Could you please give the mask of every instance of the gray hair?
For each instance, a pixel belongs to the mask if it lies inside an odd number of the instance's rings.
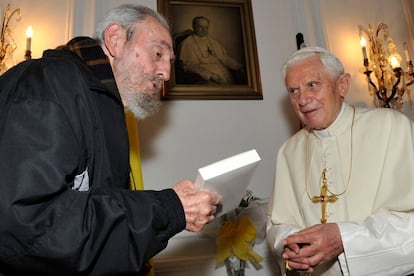
[[[127,40],[131,37],[134,30],[133,27],[136,23],[139,23],[143,21],[148,17],[152,17],[159,21],[165,28],[169,30],[169,26],[166,20],[162,15],[155,11],[150,8],[141,5],[125,4],[127,5],[122,5],[108,12],[108,13],[101,22],[98,23],[96,28],[94,37],[99,42],[97,43],[102,44],[104,40],[104,34],[105,30],[109,24],[116,22],[123,26],[127,29]]]
[[[282,74],[283,80],[285,80],[287,71],[290,67],[313,56],[319,56],[320,59],[326,71],[330,74],[333,79],[335,79],[345,72],[342,63],[337,57],[327,50],[323,48],[319,47],[304,47],[299,50],[289,57],[287,61],[284,64],[282,68]]]

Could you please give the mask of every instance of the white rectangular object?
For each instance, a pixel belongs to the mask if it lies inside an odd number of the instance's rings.
[[[254,172],[258,164],[261,159],[256,150],[254,149],[227,158],[198,169],[196,180],[196,187],[200,189],[206,189],[210,191],[215,192],[221,195],[223,204],[221,209],[216,214],[216,216],[221,216],[233,210],[238,207],[243,196],[250,182]]]

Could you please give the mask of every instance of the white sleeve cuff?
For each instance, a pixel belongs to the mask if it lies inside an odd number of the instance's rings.
[[[372,215],[362,222],[343,222],[337,223],[340,230],[344,249],[344,253],[343,257],[339,258],[342,270],[349,270],[349,275],[406,275],[414,272],[414,214],[395,212],[385,212]]]

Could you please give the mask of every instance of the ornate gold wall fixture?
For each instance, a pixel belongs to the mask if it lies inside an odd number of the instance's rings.
[[[374,95],[374,102],[376,106],[399,109],[403,106],[403,95],[410,92],[408,88],[414,81],[413,64],[408,49],[407,43],[403,44],[406,66],[406,71],[401,66],[402,59],[393,40],[389,35],[388,26],[381,22],[375,30],[369,23],[368,28],[359,25],[360,39],[360,43],[362,47],[364,69],[364,73],[367,77],[370,93]]]
[[[12,10],[11,11],[10,4],[8,4],[5,10],[2,22],[0,36],[0,74],[7,70],[6,59],[12,57],[12,55],[17,46],[13,37],[12,31],[10,27],[10,20],[14,17],[16,21],[21,21],[21,15],[19,8]]]

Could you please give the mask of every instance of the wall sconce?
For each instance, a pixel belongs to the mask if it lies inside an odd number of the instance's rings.
[[[21,20],[20,8],[11,11],[9,3],[5,10],[2,22],[0,36],[0,75],[8,69],[5,63],[7,58],[13,55],[13,51],[18,47],[13,38],[12,32],[9,25],[10,20],[16,15],[16,22]]]
[[[360,25],[359,28],[360,43],[362,48],[364,71],[368,81],[370,94],[374,94],[374,104],[378,107],[382,107],[400,109],[403,104],[403,95],[409,91],[408,88],[414,81],[413,64],[409,55],[407,43],[403,44],[407,69],[404,71],[401,67],[402,57],[397,53],[397,48],[389,34],[387,25],[381,22],[375,31],[369,23],[367,28]]]

